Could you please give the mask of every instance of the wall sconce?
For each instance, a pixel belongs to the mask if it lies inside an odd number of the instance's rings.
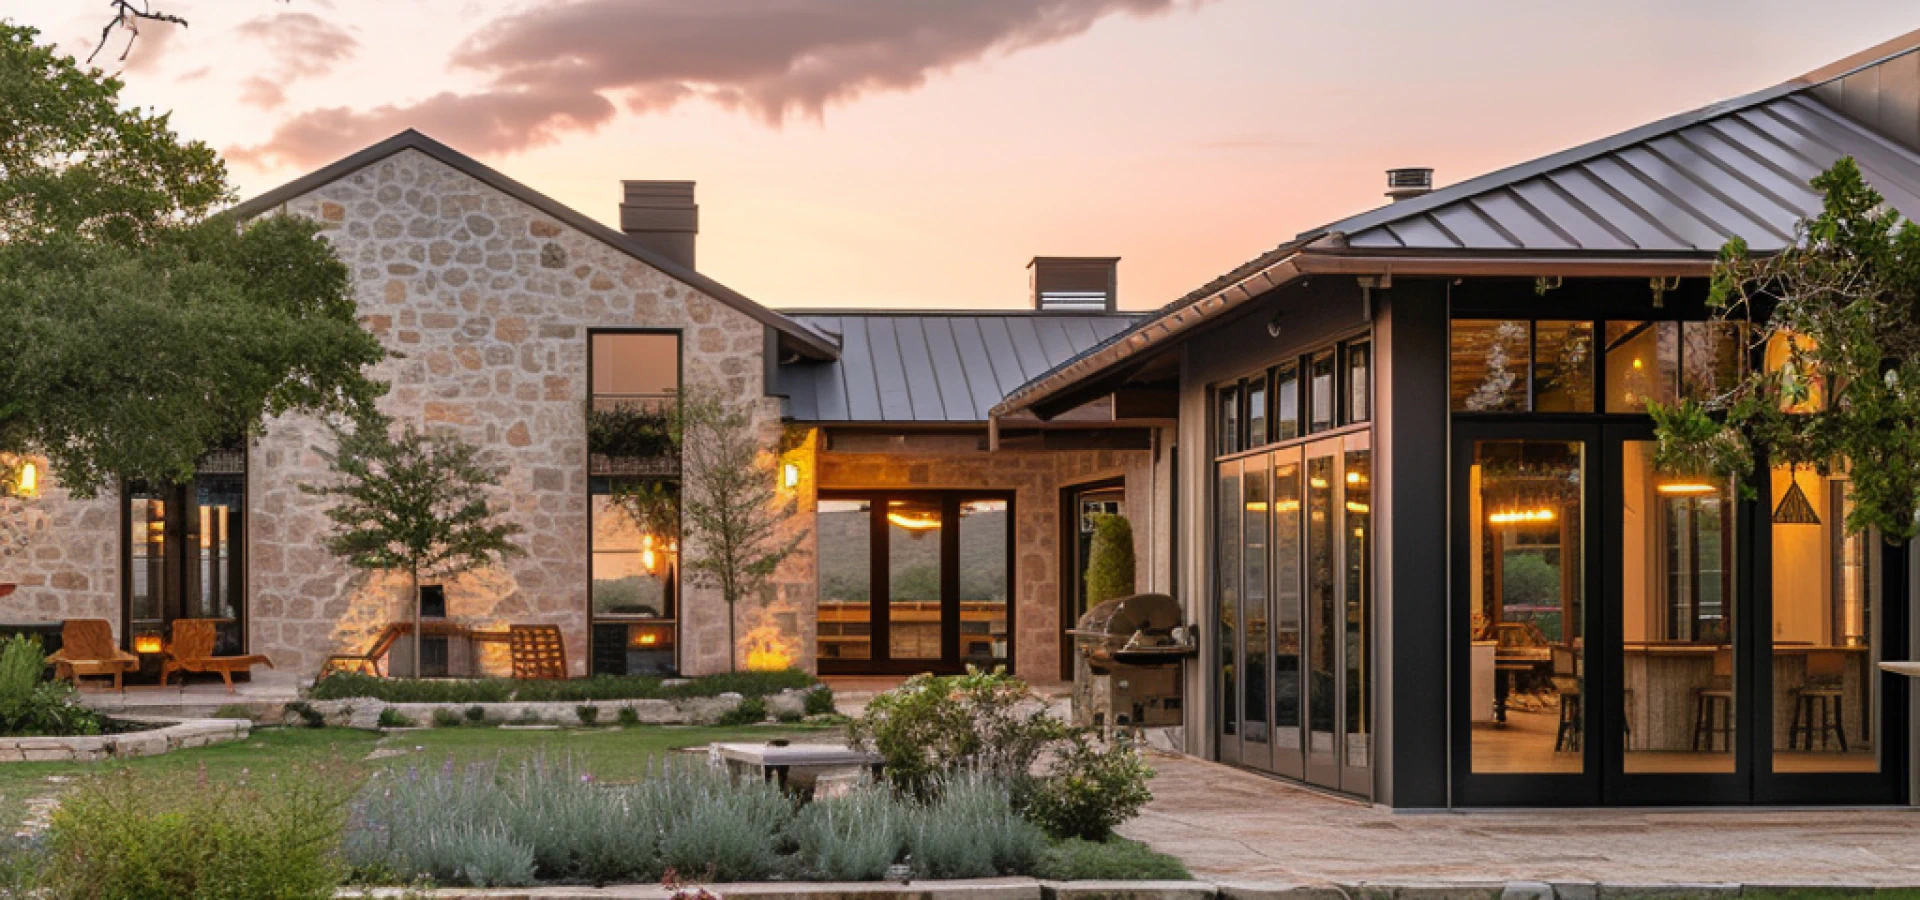
[[[798,486],[799,480],[799,468],[796,464],[788,462],[782,465],[782,481],[785,488],[792,489]]]
[[[19,496],[31,498],[37,495],[37,468],[34,462],[25,462],[20,467],[17,479],[16,489]]]

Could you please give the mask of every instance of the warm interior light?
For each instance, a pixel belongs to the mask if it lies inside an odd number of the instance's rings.
[[[1354,501],[1347,501],[1346,506],[1347,511],[1351,512],[1364,514],[1369,512],[1370,508],[1368,504]]]
[[[1300,501],[1290,499],[1281,501],[1275,506],[1275,510],[1282,513],[1291,512],[1297,512],[1300,508]]]
[[[37,492],[37,466],[31,462],[26,462],[21,465],[17,482],[17,490],[20,495],[26,497],[34,497]]]
[[[1489,515],[1488,520],[1491,524],[1501,525],[1512,524],[1542,523],[1556,521],[1557,513],[1551,508],[1543,507],[1537,509],[1496,512]]]
[[[1639,370],[1643,368],[1643,361],[1637,357],[1632,359],[1631,363],[1631,367],[1636,370]]]
[[[139,635],[134,638],[134,646],[135,652],[143,654],[152,654],[161,652],[163,644],[159,635]]]
[[[1320,489],[1324,489],[1328,487],[1328,483],[1324,478],[1316,477],[1311,477],[1308,482],[1312,488]]]
[[[783,483],[786,488],[795,488],[799,482],[799,470],[798,466],[792,463],[785,463],[782,468],[782,473]]]
[[[1717,493],[1720,488],[1716,485],[1708,482],[1696,480],[1678,480],[1656,484],[1656,492],[1667,495],[1699,495]]]
[[[1363,475],[1357,471],[1346,473],[1346,482],[1351,485],[1356,485],[1361,483],[1365,480]]]
[[[910,531],[922,531],[939,528],[941,524],[940,516],[936,513],[908,512],[893,511],[888,513],[887,518],[891,524]]]
[[[1268,504],[1263,501],[1252,501],[1245,504],[1246,511],[1251,512],[1266,512],[1268,509]]]
[[[652,646],[658,643],[658,634],[649,631],[640,633],[637,638],[637,641],[640,646]]]
[[[641,558],[643,567],[650,573],[656,568],[657,563],[657,559],[655,551],[648,549],[642,551]]]

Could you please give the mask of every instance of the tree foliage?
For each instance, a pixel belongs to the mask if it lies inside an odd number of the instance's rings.
[[[1811,183],[1824,197],[1821,213],[1800,223],[1794,244],[1776,255],[1756,256],[1737,238],[1724,248],[1714,272],[1709,302],[1720,319],[1745,323],[1755,353],[1768,359],[1723,395],[1652,411],[1660,437],[1655,463],[1663,469],[1745,476],[1762,456],[1769,465],[1807,466],[1823,474],[1844,471],[1852,482],[1854,506],[1844,525],[1851,534],[1875,528],[1892,542],[1905,542],[1916,534],[1916,510],[1920,510],[1920,229],[1884,203],[1851,158],[1843,158]]]
[[[448,577],[525,551],[513,540],[521,529],[517,523],[502,521],[486,494],[500,483],[495,473],[483,465],[479,449],[449,433],[424,431],[409,423],[395,433],[384,419],[372,418],[349,429],[335,429],[337,450],[327,455],[334,477],[330,483],[301,485],[302,492],[338,500],[325,511],[334,528],[325,542],[330,550],[354,567],[370,570],[404,572],[409,575],[411,616],[414,622],[416,676],[419,662],[419,587],[422,576]]]
[[[265,419],[291,410],[363,412],[383,388],[362,373],[385,355],[378,341],[357,325],[347,269],[306,220],[277,216],[246,224],[212,212],[233,198],[224,165],[208,145],[176,136],[166,115],[121,106],[118,82],[38,44],[33,29],[0,23],[0,454],[46,454],[65,487],[84,496],[124,478],[174,482],[188,477],[205,452],[259,432]]]
[[[735,611],[740,600],[757,596],[766,588],[779,566],[794,553],[807,534],[801,528],[783,534],[797,507],[793,498],[781,499],[775,487],[778,444],[758,434],[751,406],[702,387],[682,392],[673,415],[673,435],[680,452],[683,477],[678,499],[682,527],[688,540],[682,543],[684,571],[696,580],[719,588],[727,607],[731,666],[736,668]]]
[[[1087,601],[1089,607],[1109,600],[1134,594],[1136,590],[1136,565],[1133,536],[1129,520],[1123,516],[1110,514],[1095,514],[1094,519],[1095,532],[1091,544],[1086,579]]]

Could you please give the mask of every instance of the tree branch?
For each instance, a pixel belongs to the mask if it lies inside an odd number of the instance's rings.
[[[162,12],[153,11],[148,0],[108,0],[114,11],[114,16],[102,29],[100,40],[85,62],[91,64],[100,51],[104,49],[114,29],[121,28],[128,32],[127,44],[117,59],[122,62],[126,60],[135,40],[139,35],[139,21],[144,20],[161,22],[187,27],[189,23],[183,18]]]

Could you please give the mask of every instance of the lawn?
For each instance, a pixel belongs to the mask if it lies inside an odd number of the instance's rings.
[[[630,780],[644,774],[650,762],[671,751],[721,741],[763,741],[777,736],[821,740],[834,740],[840,731],[833,727],[781,726],[707,727],[639,726],[627,728],[520,730],[491,727],[439,728],[382,735],[353,729],[260,728],[247,740],[115,763],[0,763],[0,834],[13,832],[29,817],[29,800],[57,795],[78,778],[118,767],[153,774],[206,772],[213,777],[241,773],[265,775],[304,763],[368,760],[370,766],[440,765],[450,757],[458,763],[497,759],[520,759],[539,753],[570,756],[601,780]]]

